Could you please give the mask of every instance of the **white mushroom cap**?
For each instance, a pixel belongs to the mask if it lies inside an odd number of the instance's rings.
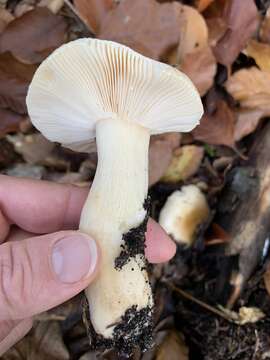
[[[136,122],[149,129],[151,134],[155,134],[173,131],[183,132],[192,130],[198,123],[203,113],[203,109],[199,94],[188,77],[179,71],[165,64],[152,60],[141,55],[125,46],[109,41],[86,38],[73,41],[64,45],[52,53],[40,66],[36,72],[28,91],[27,100],[28,111],[33,123],[48,139],[61,143],[65,146],[77,151],[88,151],[90,142],[95,136],[95,125],[97,121],[109,118],[118,118],[124,121]]]

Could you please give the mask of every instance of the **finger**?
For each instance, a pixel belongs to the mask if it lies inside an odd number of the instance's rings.
[[[147,226],[146,246],[145,253],[146,257],[150,263],[158,263],[165,262],[171,259],[175,255],[176,249],[176,245],[170,238],[158,223],[156,223],[153,219],[149,219]]]
[[[89,190],[86,188],[81,188],[71,185],[66,185],[51,183],[50,182],[16,178],[0,175],[0,199],[1,209],[7,221],[18,226],[23,229],[32,233],[48,233],[58,231],[64,229],[77,229],[81,211]]]
[[[63,231],[57,233],[41,236],[20,241],[7,242],[1,245],[0,250],[0,320],[10,320],[22,319],[47,310],[65,301],[74,296],[87,287],[96,274],[98,264],[99,252],[93,239],[83,234],[73,231]]]
[[[4,336],[2,341],[0,337],[0,356],[2,355],[10,348],[16,343],[24,337],[30,330],[32,326],[32,319],[28,319],[17,322],[15,323],[17,324],[13,324],[14,326],[10,328],[5,337]],[[0,330],[2,326],[3,325],[1,321],[0,323]]]

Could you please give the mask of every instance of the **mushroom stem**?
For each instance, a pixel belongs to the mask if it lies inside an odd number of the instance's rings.
[[[152,295],[145,266],[144,247],[144,235],[147,217],[147,211],[145,204],[148,188],[148,151],[150,135],[149,130],[137,124],[113,118],[99,121],[96,127],[96,137],[98,153],[98,164],[95,177],[87,200],[82,212],[80,224],[80,230],[92,236],[98,242],[102,256],[100,270],[96,279],[86,290],[86,294],[89,304],[90,316],[93,327],[97,335],[101,335],[105,339],[111,339],[114,345],[120,339],[141,342],[138,337],[142,337],[150,326],[153,302]],[[127,330],[126,318],[132,319],[132,326]]]

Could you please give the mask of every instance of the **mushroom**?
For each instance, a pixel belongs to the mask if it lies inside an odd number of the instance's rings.
[[[167,199],[160,213],[159,219],[159,223],[162,227],[179,245],[183,245],[189,247],[193,245],[198,228],[208,220],[210,215],[210,210],[205,196],[196,185],[187,185],[178,190],[174,191]]]
[[[190,131],[198,124],[203,112],[201,100],[191,81],[179,71],[165,64],[149,59],[122,45],[109,41],[86,38],[77,40],[64,45],[55,51],[39,66],[30,85],[27,97],[28,111],[34,126],[50,140],[76,151],[86,152],[90,149],[92,140],[96,138],[98,154],[98,163],[93,183],[81,215],[79,229],[93,237],[98,242],[102,255],[100,270],[96,279],[85,291],[89,306],[89,314],[97,343],[107,347],[129,347],[136,344],[144,348],[149,346],[153,301],[144,258],[144,237],[148,215],[147,210],[148,170],[148,151],[150,135],[174,131]]]

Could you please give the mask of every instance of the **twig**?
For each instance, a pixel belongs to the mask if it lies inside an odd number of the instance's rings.
[[[74,6],[69,0],[64,0],[65,3],[76,16],[90,32],[91,34],[95,34],[94,30],[92,29],[90,24],[84,19]]]
[[[185,298],[197,304],[211,312],[221,317],[230,322],[234,322],[231,318],[221,311],[210,305],[194,297],[190,294],[179,288],[173,285],[166,282],[165,281],[166,286],[170,287],[171,289],[179,294]]]

